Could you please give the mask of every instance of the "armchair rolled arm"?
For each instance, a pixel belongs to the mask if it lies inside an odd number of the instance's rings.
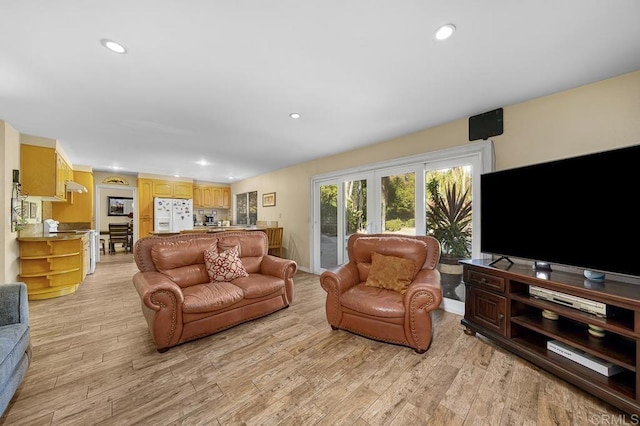
[[[358,270],[356,264],[349,261],[349,263],[338,266],[330,270],[325,271],[321,274],[320,279],[321,286],[327,293],[325,309],[327,320],[331,326],[336,328],[340,325],[342,318],[342,311],[340,302],[340,298],[343,293],[360,282]]]
[[[404,325],[406,338],[415,347],[422,351],[426,351],[430,345],[432,332],[432,324],[430,312],[438,308],[442,301],[442,292],[440,286],[440,275],[438,270],[422,270],[417,275],[405,294],[403,300],[405,308],[405,318]]]
[[[332,269],[323,272],[320,277],[321,287],[329,294],[334,294],[339,296],[350,288],[360,283],[359,273],[355,263],[350,262],[345,264],[337,266]]]
[[[27,289],[26,284],[22,282],[18,282],[16,283],[0,284],[0,326],[21,323],[29,325],[29,315]]]
[[[182,308],[184,297],[180,287],[168,277],[158,272],[137,272],[133,278],[133,284],[141,298],[144,315],[158,350],[177,344],[181,335],[183,322],[182,315]]]

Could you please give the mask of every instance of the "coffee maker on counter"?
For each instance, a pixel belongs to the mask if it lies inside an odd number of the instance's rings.
[[[216,212],[212,212],[212,214],[210,215],[204,215],[205,219],[205,221],[204,225],[207,226],[215,226],[216,224],[215,220],[216,214]]]

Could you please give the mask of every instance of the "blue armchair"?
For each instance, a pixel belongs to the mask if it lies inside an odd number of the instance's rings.
[[[31,360],[31,349],[29,325],[29,318],[27,288],[25,283],[11,283],[7,284],[0,284],[0,416],[4,413],[12,398],[25,376]]]

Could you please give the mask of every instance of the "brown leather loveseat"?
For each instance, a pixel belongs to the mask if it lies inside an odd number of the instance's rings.
[[[320,280],[323,289],[327,292],[326,305],[327,320],[333,329],[344,329],[374,339],[410,347],[420,354],[429,348],[432,338],[431,312],[440,306],[442,299],[439,272],[436,268],[440,255],[440,244],[435,238],[428,236],[404,236],[389,234],[352,234],[347,243],[349,262],[322,273]]]
[[[149,236],[137,241],[134,248],[134,258],[139,270],[133,277],[133,283],[141,299],[142,310],[158,351],[163,352],[176,345],[205,336],[253,319],[264,316],[289,306],[294,297],[293,278],[298,265],[293,261],[268,255],[268,245],[266,233],[258,231],[244,232],[229,231],[216,234],[185,234],[167,237]],[[211,275],[213,271],[223,275]],[[242,265],[238,265],[238,257]]]

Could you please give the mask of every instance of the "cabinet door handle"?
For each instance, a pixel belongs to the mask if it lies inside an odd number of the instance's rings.
[[[499,313],[498,316],[498,320],[501,321],[504,319],[505,315],[503,313]]]
[[[487,279],[483,277],[483,278],[480,279],[480,283],[486,283],[487,281]]]

